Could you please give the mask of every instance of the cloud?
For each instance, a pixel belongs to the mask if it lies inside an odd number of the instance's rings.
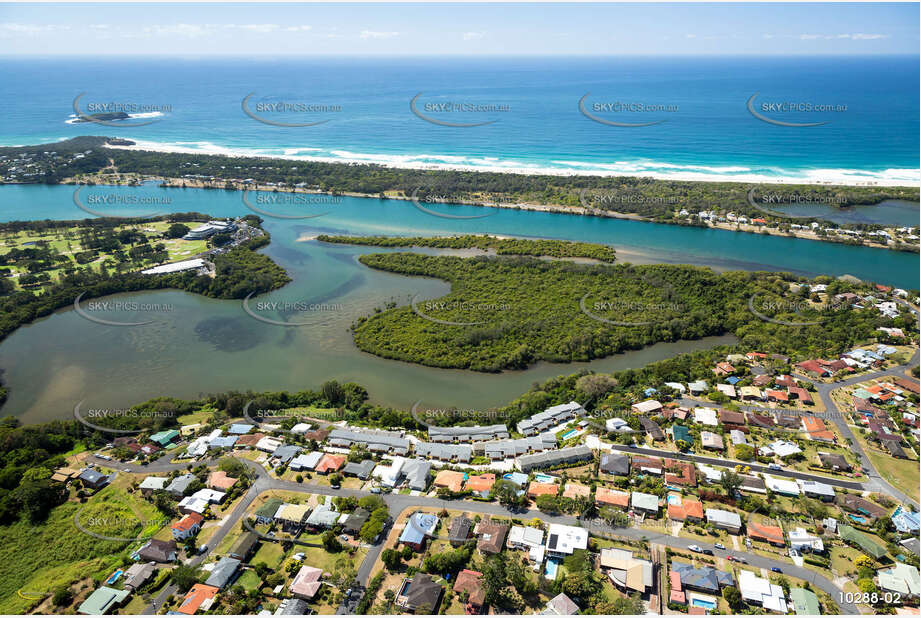
[[[312,26],[306,25],[302,25],[298,26],[289,26],[284,29],[290,32],[307,31],[312,30]]]
[[[388,39],[393,38],[399,36],[400,32],[383,32],[377,31],[363,30],[359,36],[363,39]]]
[[[462,34],[463,41],[478,40],[483,39],[487,33],[480,31],[481,32],[476,32],[470,31],[472,32],[466,32]]]
[[[63,25],[45,24],[41,25],[17,23],[13,22],[7,22],[5,23],[0,23],[0,33],[5,34],[17,34],[33,36],[38,34],[63,30],[69,30],[71,26]]]
[[[875,34],[855,33],[853,34],[838,34],[834,35],[828,34],[800,34],[798,38],[801,40],[833,40],[837,39],[860,40],[875,40],[889,38],[890,35],[884,34]]]
[[[214,31],[214,27],[210,25],[203,25],[179,23],[180,24],[160,25],[156,25],[148,26],[143,29],[144,33],[160,36],[182,36],[192,38],[203,36],[210,34]]]
[[[241,24],[243,25],[228,24],[225,28],[244,30],[259,33],[271,33],[277,31],[282,27],[277,24]]]

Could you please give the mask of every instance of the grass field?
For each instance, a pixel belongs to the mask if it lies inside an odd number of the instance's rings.
[[[267,542],[265,540],[250,560],[250,564],[257,564],[261,562],[266,564],[270,569],[274,570],[278,569],[285,557],[285,553],[280,543]]]
[[[869,445],[864,437],[860,435],[858,431],[853,431],[855,437],[871,461],[874,467],[884,479],[892,485],[917,501],[921,498],[921,491],[919,491],[919,483],[921,483],[921,470],[919,470],[919,463],[917,459],[897,459],[892,457],[875,447]]]
[[[234,585],[240,585],[248,592],[254,591],[259,589],[261,582],[260,578],[253,569],[246,569],[237,580]]]

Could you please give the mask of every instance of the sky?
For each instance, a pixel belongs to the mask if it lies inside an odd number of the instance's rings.
[[[850,55],[919,54],[919,3],[800,3],[548,4],[83,4],[68,4],[0,4],[0,55],[122,56],[127,55],[236,56],[308,55],[411,56],[525,55]]]

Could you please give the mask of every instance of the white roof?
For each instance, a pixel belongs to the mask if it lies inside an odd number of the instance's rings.
[[[307,432],[311,427],[311,425],[307,423],[298,423],[293,426],[290,431],[295,434],[302,434]]]
[[[268,452],[273,452],[284,443],[280,440],[269,437],[264,437],[258,441],[256,445],[256,449]]]
[[[694,408],[694,416],[695,422],[710,426],[717,426],[718,424],[717,412],[714,408],[699,407]]]
[[[631,507],[651,511],[657,511],[659,498],[655,495],[633,491],[631,497]]]
[[[624,428],[629,428],[629,424],[624,419],[617,417],[613,418],[607,419],[605,424],[607,431],[618,431]]]
[[[764,479],[766,487],[772,491],[788,495],[794,495],[798,496],[800,492],[798,484],[794,480],[781,479],[764,474]]]
[[[798,480],[799,487],[803,493],[809,493],[833,497],[836,495],[833,487],[827,484],[811,480]]]
[[[394,487],[401,477],[403,466],[406,460],[401,457],[394,457],[391,466],[386,466],[381,464],[376,467],[371,475],[380,479],[381,483],[387,486]]]
[[[179,507],[201,514],[205,511],[208,506],[208,501],[192,496],[187,496],[181,500],[178,504]]]
[[[772,583],[768,580],[755,575],[752,571],[740,570],[738,578],[740,592],[744,600],[752,602],[762,606],[763,608],[785,614],[787,610],[785,596],[781,587]]]
[[[745,435],[742,431],[738,430],[730,430],[730,438],[733,444],[739,445],[740,444],[747,444]]]
[[[921,590],[921,575],[916,567],[902,563],[896,563],[893,567],[878,571],[878,580],[881,588],[907,595],[917,596]]]
[[[311,451],[313,452],[300,454],[290,462],[289,466],[293,468],[308,469],[313,470],[322,458],[324,453],[317,451]]]
[[[543,531],[537,528],[518,526],[513,526],[509,532],[508,543],[513,544],[526,545],[531,547],[543,545]]]
[[[205,264],[204,260],[200,258],[189,260],[162,265],[148,269],[142,271],[142,274],[163,274],[183,271],[185,270],[201,268]]]
[[[779,457],[785,457],[796,454],[801,453],[802,451],[797,444],[788,441],[778,440],[769,445],[772,451]]]
[[[806,531],[805,528],[799,527],[789,532],[788,536],[791,547],[795,549],[799,549],[805,547],[809,547],[812,551],[820,552],[824,552],[824,544],[821,538]]]
[[[640,413],[648,413],[656,411],[662,409],[662,404],[656,400],[651,399],[639,403],[633,404],[633,408]]]
[[[702,380],[698,380],[700,381],[689,382],[687,387],[691,390],[705,391],[709,388],[706,382]]]
[[[664,385],[682,393],[686,392],[686,388],[683,384],[675,382],[668,382]]]
[[[588,541],[588,532],[583,528],[558,524],[551,524],[548,531],[546,548],[549,551],[560,553],[571,554],[578,549],[586,549]]]
[[[205,501],[209,503],[218,503],[223,500],[226,493],[207,488],[204,488],[194,493],[193,493],[191,497]]]
[[[741,528],[741,517],[736,513],[719,509],[708,508],[706,511],[706,515],[708,523],[715,523],[736,528]]]
[[[170,479],[163,477],[147,477],[140,483],[139,488],[144,489],[160,490],[163,489]]]
[[[716,389],[720,392],[731,398],[735,398],[737,395],[734,386],[727,384],[716,384]]]

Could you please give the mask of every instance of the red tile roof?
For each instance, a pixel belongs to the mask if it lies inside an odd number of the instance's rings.
[[[193,512],[188,514],[179,521],[173,524],[170,528],[181,531],[190,531],[196,524],[200,525],[204,520],[203,516]]]

